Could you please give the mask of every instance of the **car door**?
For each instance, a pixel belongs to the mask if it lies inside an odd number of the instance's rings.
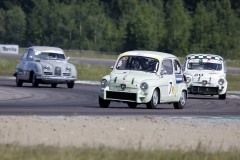
[[[180,89],[179,87],[181,83],[185,83],[183,81],[183,75],[180,63],[178,59],[174,59],[173,61],[174,65],[173,63],[174,69],[175,79],[175,83],[174,90],[175,88],[174,95],[174,96],[178,96],[175,94],[177,94],[179,89]]]
[[[161,84],[160,88],[161,94],[161,102],[168,102],[172,100],[174,96],[175,92],[175,83],[176,85],[175,76],[173,70],[173,60],[169,58],[170,59],[165,59],[162,61],[161,70],[161,79],[160,77]]]
[[[33,59],[34,59],[35,54],[33,49],[29,49],[29,52],[28,52],[24,66],[25,77],[27,81],[28,80],[30,79],[30,72],[34,70],[34,65],[35,67],[34,63],[35,63]]]
[[[21,58],[21,60],[17,67],[17,70],[18,78],[21,79],[25,80],[26,79],[26,75],[25,71],[26,65],[25,65],[27,60],[27,56],[29,51],[29,49],[26,49],[23,54]]]

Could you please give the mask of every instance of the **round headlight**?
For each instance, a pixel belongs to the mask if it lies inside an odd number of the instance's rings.
[[[148,84],[145,82],[143,82],[140,87],[143,91],[146,91],[148,88]]]
[[[187,83],[191,82],[191,78],[189,77],[187,77]]]
[[[108,84],[108,81],[106,79],[102,79],[101,82],[101,88],[105,88]]]
[[[71,71],[71,67],[66,67],[66,71],[70,71],[69,72]]]
[[[223,81],[225,80],[221,78],[222,79],[219,79],[218,83],[220,84],[218,85],[223,85],[225,81]]]
[[[49,66],[44,66],[44,70],[50,70],[51,67]]]

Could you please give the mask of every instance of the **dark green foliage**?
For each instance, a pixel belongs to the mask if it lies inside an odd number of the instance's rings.
[[[0,0],[0,43],[5,44],[19,44],[20,46],[27,47],[31,45],[48,45],[61,47],[65,49],[76,49],[115,52],[120,52],[128,50],[155,50],[172,53],[177,55],[184,56],[189,53],[212,53],[221,55],[226,58],[238,58],[240,55],[240,32],[239,28],[240,24],[240,4],[238,0],[217,0],[213,1],[205,0],[173,0],[169,1],[165,0],[93,0],[89,1],[85,0],[11,0]]]

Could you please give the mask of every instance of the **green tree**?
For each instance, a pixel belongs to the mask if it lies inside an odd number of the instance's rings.
[[[193,27],[191,37],[191,43],[190,48],[191,52],[196,53],[201,53],[208,52],[210,51],[211,41],[212,41],[211,37],[212,32],[211,27],[214,21],[215,21],[214,16],[210,16],[213,14],[210,12],[208,12],[208,10],[205,6],[203,2],[199,2],[201,3],[198,3],[195,13],[193,16]]]
[[[231,8],[231,5],[230,0],[216,0],[218,1],[210,2],[208,4],[208,9],[213,8],[211,14],[210,14],[213,18],[212,17],[211,38],[211,42],[209,47],[212,51],[225,57],[230,57],[238,55],[239,57],[239,50],[240,52],[239,43],[240,39],[239,24],[239,20],[236,15]]]
[[[1,9],[0,10],[0,43],[4,43],[6,29],[5,26],[6,28],[5,21],[5,11]]]
[[[39,1],[37,0],[33,0],[34,6],[29,16],[29,21],[27,33],[28,38],[27,40],[27,44],[30,45],[49,45],[50,39],[50,35],[51,35],[53,30],[50,29],[52,29],[49,25],[52,21],[50,13],[55,11],[50,9],[51,4],[47,1],[49,0],[43,0]]]
[[[191,21],[190,16],[188,12],[184,7],[183,2],[182,0],[172,0],[167,3],[166,8],[166,26],[167,30],[166,39],[166,46],[165,46],[167,51],[177,55],[183,55],[187,53],[189,49],[189,41],[191,25]]]
[[[9,43],[13,43],[21,45],[24,42],[25,38],[26,23],[26,19],[25,14],[20,7],[16,6],[12,7],[14,8],[8,10],[6,16],[6,33],[5,37],[7,42]]]
[[[157,8],[151,3],[143,2],[139,2],[139,3],[134,10],[135,11],[131,17],[135,17],[134,18],[130,18],[128,23],[126,27],[126,32],[125,49],[128,50],[140,49],[147,50],[158,50],[160,45],[161,39],[164,35],[160,33],[163,31],[163,25],[162,21],[164,17],[159,8]]]

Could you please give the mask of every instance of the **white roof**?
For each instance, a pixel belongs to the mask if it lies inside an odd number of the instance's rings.
[[[132,56],[130,55],[137,56],[142,56],[154,58],[161,60],[167,58],[175,58],[177,57],[173,55],[168,53],[153,51],[144,51],[138,50],[140,51],[128,51],[121,54],[119,55],[122,56]]]
[[[186,59],[204,59],[202,58],[209,59],[209,58],[212,59],[218,59],[223,61],[223,58],[221,56],[214,54],[204,54],[198,53],[196,54],[190,54],[186,56]]]

